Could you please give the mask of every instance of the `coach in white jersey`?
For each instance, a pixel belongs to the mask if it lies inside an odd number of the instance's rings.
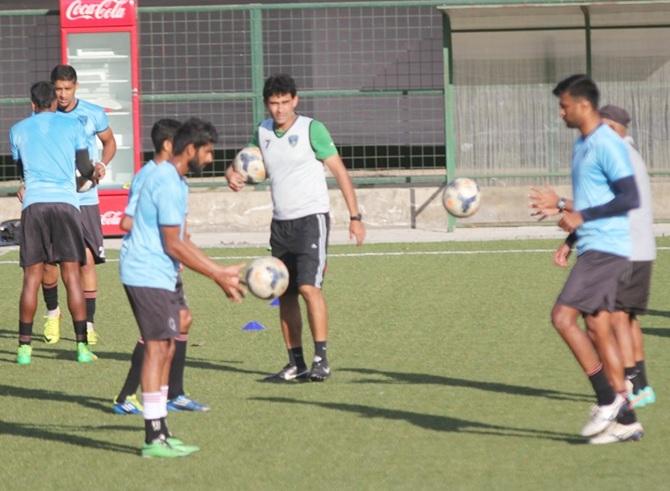
[[[251,144],[260,148],[270,181],[273,206],[273,217],[271,227],[271,239],[272,255],[279,258],[287,265],[290,275],[289,289],[280,299],[280,322],[290,362],[269,380],[286,381],[310,379],[314,381],[324,381],[331,373],[326,353],[328,330],[327,307],[321,288],[326,267],[330,206],[324,164],[334,176],[342,193],[350,215],[350,237],[355,238],[358,246],[364,242],[365,231],[352,182],[325,125],[318,121],[296,113],[299,98],[294,80],[288,75],[280,74],[269,77],[265,82],[263,93],[264,101],[271,118],[265,120],[256,129]],[[315,348],[313,363],[309,371],[304,358],[302,344],[302,324],[298,295],[302,296],[307,306],[309,322]],[[230,166],[226,173],[230,188],[238,192],[244,185],[244,178]]]
[[[631,384],[629,398],[633,409],[655,403],[656,397],[652,387],[648,385],[645,368],[642,332],[637,316],[646,313],[649,296],[653,263],[656,258],[656,247],[653,229],[653,213],[650,181],[644,160],[634,145],[633,139],[627,133],[631,117],[624,109],[613,105],[606,105],[599,110],[604,123],[611,127],[625,142],[629,152],[640,199],[640,207],[632,210],[628,213],[630,224],[630,231],[633,238],[631,259],[633,266],[631,275],[619,284],[616,302],[616,310],[612,315],[612,321],[622,355],[626,377]]]

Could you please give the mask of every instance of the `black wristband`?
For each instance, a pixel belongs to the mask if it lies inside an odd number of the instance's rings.
[[[359,214],[351,216],[350,217],[350,221],[362,221],[362,214],[359,213]]]

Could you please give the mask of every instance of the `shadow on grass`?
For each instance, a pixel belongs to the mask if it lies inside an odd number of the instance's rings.
[[[111,404],[110,400],[102,398],[69,394],[59,391],[48,390],[32,388],[26,388],[0,384],[0,394],[5,397],[21,398],[33,401],[54,401],[80,405],[80,406],[109,413]]]
[[[488,435],[507,437],[532,438],[543,439],[566,442],[572,444],[584,444],[584,440],[570,434],[524,428],[501,426],[445,416],[425,414],[399,410],[380,408],[356,404],[310,401],[306,401],[280,397],[255,397],[250,400],[254,400],[282,404],[290,404],[314,406],[326,409],[355,413],[362,417],[404,421],[427,430]]]
[[[663,337],[670,337],[670,328],[664,328],[666,327],[661,328],[649,327],[643,327],[642,332],[646,335],[658,336]]]
[[[0,434],[35,439],[41,441],[51,441],[100,450],[138,455],[138,448],[95,439],[86,436],[64,433],[64,431],[84,431],[88,432],[97,431],[107,431],[114,428],[109,426],[89,427],[74,426],[25,424],[13,422],[8,422],[0,420]],[[137,432],[137,427],[124,427],[123,428]],[[54,431],[50,431],[53,427]]]
[[[648,315],[658,316],[663,317],[670,317],[670,311],[656,310],[652,309],[648,309],[646,313]]]
[[[428,374],[396,372],[362,368],[343,368],[338,371],[387,377],[386,379],[368,378],[354,381],[354,383],[385,384],[429,384],[478,389],[480,390],[526,396],[539,397],[556,400],[579,401],[592,401],[592,397],[582,393],[562,392],[549,389],[544,389],[525,386],[512,385],[495,382],[490,382],[471,380]]]

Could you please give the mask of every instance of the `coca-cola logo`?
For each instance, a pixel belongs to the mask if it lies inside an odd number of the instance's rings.
[[[119,225],[121,221],[123,215],[123,211],[111,211],[111,210],[101,214],[101,223],[103,226],[114,225]]]
[[[65,17],[69,20],[74,21],[83,19],[90,20],[99,20],[122,19],[126,16],[126,7],[132,0],[100,0],[94,1],[78,0],[74,0],[67,8],[65,12]]]

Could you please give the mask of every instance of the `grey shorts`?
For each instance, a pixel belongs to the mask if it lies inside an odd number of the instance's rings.
[[[86,260],[84,243],[79,209],[69,204],[61,203],[35,203],[22,210],[19,238],[20,246],[20,267],[25,267],[40,263],[78,262],[84,265]]]
[[[625,277],[619,282],[615,307],[619,311],[624,311],[634,315],[641,315],[646,313],[649,298],[653,261],[633,261],[632,264],[631,274],[627,277]]]
[[[179,333],[179,320],[180,302],[178,293],[164,289],[147,287],[136,287],[124,285],[125,290],[140,331],[142,338],[146,340],[163,340],[176,337]]]
[[[585,315],[593,314],[601,310],[614,311],[617,295],[617,290],[620,279],[625,278],[630,275],[631,263],[628,258],[598,251],[588,251],[579,256],[556,302],[558,304],[569,306],[575,308]]]
[[[272,255],[282,260],[285,264],[289,272],[289,285],[287,291],[295,293],[300,285],[312,285],[321,289],[326,269],[326,260],[330,222],[328,214],[315,214],[292,220],[272,220],[270,243],[272,250]]]
[[[80,206],[82,227],[86,246],[92,253],[95,264],[100,264],[106,261],[100,214],[99,205],[88,205],[84,206]]]

